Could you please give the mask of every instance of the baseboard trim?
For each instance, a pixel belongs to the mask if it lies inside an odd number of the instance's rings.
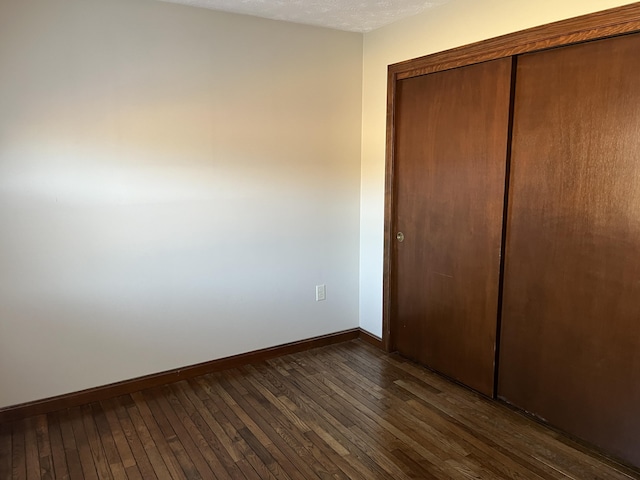
[[[375,346],[381,347],[381,341],[369,333],[359,328],[347,330],[241,354],[170,370],[80,391],[7,407],[0,409],[0,423],[23,419],[30,416],[43,414],[90,403],[198,376],[210,373],[237,367],[315,348],[344,342],[360,338],[364,341]]]
[[[365,342],[370,344],[379,349],[383,349],[383,343],[382,339],[360,328],[359,331],[359,338]]]

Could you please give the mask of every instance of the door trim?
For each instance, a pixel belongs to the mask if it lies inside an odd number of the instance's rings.
[[[385,186],[384,252],[383,265],[383,320],[382,339],[383,347],[387,352],[394,351],[392,316],[392,253],[395,228],[393,221],[395,210],[394,194],[395,180],[394,176],[396,85],[399,80],[510,56],[523,54],[551,48],[637,32],[640,32],[640,1],[632,4],[544,25],[501,36],[388,66]]]

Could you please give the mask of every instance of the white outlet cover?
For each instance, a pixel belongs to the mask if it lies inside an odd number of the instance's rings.
[[[322,284],[323,285],[317,285],[316,288],[316,301],[322,301],[326,299],[326,285]]]

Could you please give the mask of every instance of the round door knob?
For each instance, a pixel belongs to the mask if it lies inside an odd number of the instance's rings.
[[[396,236],[396,237],[399,242],[403,242],[404,240],[404,234],[402,232],[398,232]]]

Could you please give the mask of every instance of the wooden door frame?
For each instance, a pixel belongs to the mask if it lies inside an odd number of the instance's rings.
[[[383,348],[387,351],[393,351],[392,326],[392,255],[395,229],[393,223],[395,208],[395,179],[394,175],[396,86],[399,80],[515,55],[636,32],[640,32],[640,2],[631,4],[544,25],[501,36],[426,56],[388,66],[385,189],[384,254],[383,265],[383,327],[382,338]]]

